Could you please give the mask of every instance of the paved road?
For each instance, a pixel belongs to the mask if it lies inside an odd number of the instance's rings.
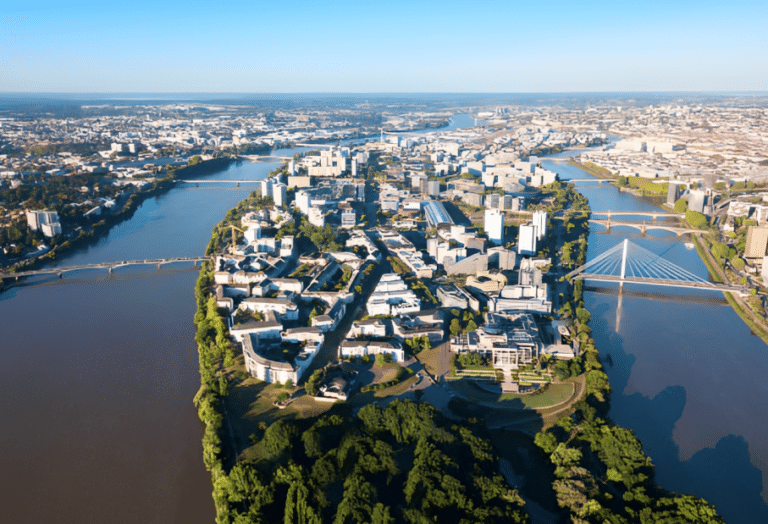
[[[338,358],[338,348],[341,342],[349,331],[354,320],[359,316],[372,292],[383,274],[393,270],[382,252],[382,259],[368,276],[363,275],[361,283],[363,290],[362,294],[358,294],[353,301],[347,305],[347,311],[342,320],[336,328],[324,334],[324,342],[305,377],[305,381],[314,370],[319,369],[334,361]]]

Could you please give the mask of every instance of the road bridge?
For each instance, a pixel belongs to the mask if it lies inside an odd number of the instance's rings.
[[[262,180],[242,180],[220,179],[205,179],[195,180],[186,179],[182,180],[175,180],[180,183],[199,184],[209,184],[224,183],[247,184],[260,184]]]
[[[747,286],[711,282],[688,271],[643,248],[625,240],[596,257],[591,261],[568,273],[565,278],[572,281],[578,279],[609,282],[618,282],[622,287],[624,283],[632,283],[670,287],[708,289],[744,293],[748,292]]]
[[[296,147],[323,148],[333,149],[334,145],[330,143],[322,144],[301,143],[297,143],[293,145]]]
[[[652,217],[654,221],[659,217],[667,217],[684,219],[686,215],[682,213],[671,213],[664,211],[616,211],[612,210],[600,211],[591,210],[591,215],[606,215],[610,219],[612,215],[619,216],[648,216]]]
[[[175,263],[193,262],[196,267],[199,262],[207,261],[209,257],[179,257],[177,258],[151,259],[124,261],[108,262],[68,266],[53,267],[24,271],[0,273],[0,280],[5,279],[18,279],[24,277],[48,274],[55,274],[62,278],[64,273],[82,270],[95,269],[108,269],[110,273],[116,268],[137,265],[155,265],[160,269],[163,265]]]
[[[614,182],[618,179],[614,178],[584,178],[582,179],[568,179],[560,180],[560,182],[567,183],[572,183],[570,182],[579,183],[583,183],[596,182],[599,186],[604,182]]]
[[[274,159],[281,160],[292,160],[293,157],[273,155],[238,155],[238,158],[242,158],[253,162],[266,161],[270,161]]]
[[[596,224],[603,225],[609,233],[612,226],[622,226],[634,228],[639,230],[641,234],[645,234],[647,230],[664,230],[674,233],[678,236],[682,236],[684,234],[699,234],[706,233],[709,231],[703,230],[666,225],[661,223],[633,222],[618,221],[595,219],[589,219],[589,222]]]

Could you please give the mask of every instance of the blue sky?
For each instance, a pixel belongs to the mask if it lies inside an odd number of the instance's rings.
[[[572,2],[463,1],[420,2],[416,0],[379,2],[231,1],[219,6],[210,1],[175,2],[131,0],[113,2],[73,1],[49,2],[0,0],[0,92],[573,92],[616,91],[768,91],[768,2],[651,1],[643,2]]]

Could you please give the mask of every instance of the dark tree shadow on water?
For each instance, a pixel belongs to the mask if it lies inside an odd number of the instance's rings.
[[[679,446],[674,441],[674,429],[684,410],[688,400],[685,388],[680,385],[669,385],[652,398],[636,393],[624,395],[636,357],[626,353],[622,337],[611,331],[612,327],[604,318],[616,314],[606,303],[592,308],[593,334],[613,390],[610,397],[610,417],[615,423],[632,429],[642,442],[644,451],[651,457],[656,468],[656,483],[671,491],[694,494],[715,505],[718,511],[728,524],[768,523],[768,504],[761,496],[763,486],[761,470],[751,463],[748,444],[742,436],[730,435],[721,438],[714,448],[703,448],[687,460],[679,460]]]

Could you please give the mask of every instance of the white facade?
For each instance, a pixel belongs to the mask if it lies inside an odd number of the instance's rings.
[[[287,194],[287,187],[283,184],[275,184],[273,187],[272,197],[274,202],[276,206],[281,207],[287,204],[286,200]]]
[[[484,227],[485,231],[488,235],[490,241],[497,245],[503,245],[504,241],[504,214],[497,209],[487,209],[485,212],[485,218]]]
[[[356,215],[354,209],[344,209],[341,213],[341,227],[355,227],[356,223]]]
[[[253,224],[248,227],[249,228],[245,231],[244,236],[249,243],[253,243],[257,241],[257,240],[261,238],[261,228],[260,224]]]
[[[28,225],[32,231],[41,230],[44,236],[51,237],[61,233],[62,229],[57,212],[41,211],[26,211],[26,217]]]
[[[325,218],[324,214],[321,209],[315,207],[311,207],[306,214],[308,218],[309,223],[317,227],[321,228],[325,226]]]
[[[260,187],[261,185],[261,196],[264,197],[272,196],[272,192],[273,184],[271,180],[269,179],[263,179],[265,180],[261,180]]]
[[[304,215],[308,214],[311,207],[311,196],[306,192],[301,190],[296,192],[295,197],[295,204],[300,210]]]
[[[362,341],[351,341],[343,340],[339,347],[340,358],[348,358],[352,356],[357,356],[361,357],[367,355],[389,354],[394,362],[403,362],[405,357],[403,349],[386,342]]]
[[[265,314],[271,311],[286,320],[294,320],[298,319],[298,308],[295,304],[288,300],[256,297],[252,297],[244,299],[238,308],[244,309]]]
[[[536,236],[537,240],[543,239],[546,234],[547,220],[547,211],[535,211],[533,214],[532,224],[536,227]]]
[[[369,315],[396,315],[406,313],[414,313],[421,310],[421,305],[419,300],[414,293],[403,281],[397,274],[389,273],[382,276],[374,291],[367,302],[367,308]]]
[[[537,228],[532,224],[525,224],[519,226],[518,249],[518,254],[529,255],[535,255],[537,252]]]

